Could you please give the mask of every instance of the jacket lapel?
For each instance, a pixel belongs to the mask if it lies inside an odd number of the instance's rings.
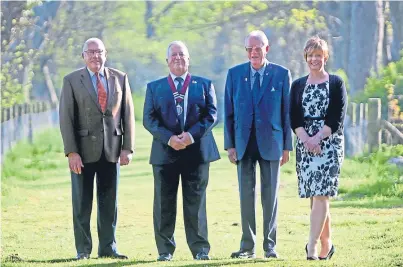
[[[189,84],[189,86],[187,90],[188,97],[187,98],[187,104],[186,117],[188,117],[192,103],[193,103],[194,95],[196,95],[198,89],[198,85],[197,81],[192,78]],[[185,123],[186,126],[186,121]],[[185,120],[187,121],[189,120]],[[204,92],[203,93],[204,95]]]
[[[258,96],[257,102],[258,104],[266,91],[272,89],[267,87],[269,86],[269,85],[273,76],[272,65],[269,61],[265,69],[261,89]]]
[[[167,100],[168,102],[167,104],[172,107],[171,110],[176,116],[179,120],[179,117],[176,110],[176,106],[175,99],[170,86],[168,82],[168,78],[165,78],[163,82],[163,88],[164,96]]]
[[[101,108],[99,104],[98,99],[96,94],[95,89],[92,83],[90,75],[87,69],[85,68],[83,68],[81,72],[81,81],[83,85],[87,90],[88,92],[95,104],[101,112]]]
[[[244,84],[240,87],[243,88],[241,94],[246,101],[252,101],[252,93],[250,77],[250,67],[251,69],[250,63],[246,63],[244,66],[244,69],[241,77],[242,77],[241,83]]]
[[[114,102],[115,95],[116,89],[116,84],[115,79],[116,79],[115,75],[111,72],[110,72],[108,68],[105,68],[105,74],[108,86],[108,91],[107,106],[107,110],[112,110],[112,105]]]

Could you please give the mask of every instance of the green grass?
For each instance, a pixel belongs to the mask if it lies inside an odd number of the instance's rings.
[[[345,159],[340,180],[342,194],[332,202],[331,207],[333,230],[333,240],[337,251],[330,262],[306,262],[304,249],[309,229],[309,200],[298,198],[294,154],[292,154],[292,161],[282,168],[280,191],[278,230],[278,251],[282,259],[267,261],[263,259],[262,238],[262,214],[259,198],[257,202],[257,260],[229,260],[230,253],[238,249],[241,234],[238,189],[235,167],[230,164],[223,149],[223,129],[217,128],[215,135],[222,157],[220,161],[212,162],[207,197],[208,227],[212,261],[208,262],[197,262],[191,259],[191,254],[186,243],[181,206],[182,202],[179,196],[176,234],[177,248],[172,263],[156,263],[157,252],[153,235],[152,216],[153,180],[151,167],[148,163],[151,137],[139,123],[136,128],[136,154],[131,165],[122,168],[119,189],[117,240],[119,251],[129,256],[129,260],[120,261],[108,259],[96,259],[97,242],[96,225],[96,204],[94,203],[91,225],[94,244],[92,259],[78,262],[70,260],[75,256],[72,219],[70,176],[57,129],[37,138],[34,146],[19,143],[5,159],[2,172],[2,229],[1,266],[8,266],[403,266],[402,248],[403,244],[403,199],[393,195],[383,195],[378,192],[368,196],[358,189],[367,183],[369,190],[379,190],[370,186],[377,182],[375,172],[377,167],[373,162],[356,159]],[[359,196],[351,192],[361,192]]]

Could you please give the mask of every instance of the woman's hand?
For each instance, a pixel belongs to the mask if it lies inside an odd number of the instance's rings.
[[[311,151],[317,146],[320,144],[320,139],[316,136],[311,136],[313,137],[309,137],[306,141],[307,142],[304,142],[305,147],[310,151]]]

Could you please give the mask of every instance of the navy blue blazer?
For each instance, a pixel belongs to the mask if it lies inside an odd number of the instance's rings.
[[[250,136],[252,125],[252,120],[255,119],[255,128],[258,147],[261,157],[266,160],[280,160],[283,150],[292,150],[292,134],[290,125],[289,106],[291,75],[289,70],[279,65],[269,62],[265,70],[262,84],[256,107],[254,108],[252,100],[252,94],[250,82],[250,63],[249,62],[231,68],[228,72],[225,89],[225,114],[224,137],[224,146],[225,150],[236,147],[237,157],[240,161],[244,155]]]
[[[167,144],[172,135],[178,135],[182,132],[173,94],[169,85],[167,77],[148,83],[144,105],[143,122],[144,127],[153,135],[153,139],[150,160],[150,164],[159,165],[167,164],[175,162],[180,156],[189,156],[197,162],[203,163],[218,160],[220,157],[216,143],[211,130],[217,123],[217,101],[214,86],[210,80],[200,77],[192,75],[188,90],[187,112],[184,131],[191,134],[195,142],[183,150],[177,151],[172,148]]]

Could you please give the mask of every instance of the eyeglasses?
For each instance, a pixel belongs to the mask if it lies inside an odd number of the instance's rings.
[[[105,54],[103,53],[106,51],[102,50],[86,50],[88,51],[83,51],[89,56],[99,55],[98,56]]]
[[[254,50],[257,52],[262,52],[263,47],[259,47],[253,46],[255,47],[245,47],[245,50],[249,53],[250,53]]]

